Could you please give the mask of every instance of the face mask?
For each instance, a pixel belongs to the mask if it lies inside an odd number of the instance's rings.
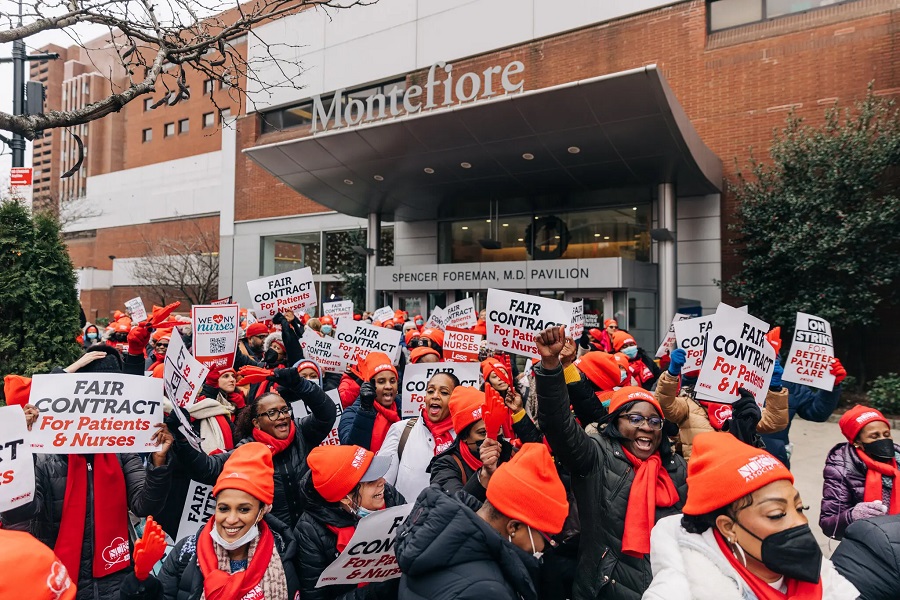
[[[530,526],[526,525],[528,529],[529,535],[529,539],[532,546],[532,556],[536,559],[540,561],[543,555],[543,552],[538,552],[535,550],[533,534]],[[512,536],[508,534],[508,541],[512,544]]]
[[[894,458],[895,451],[892,438],[883,438],[872,442],[862,444],[862,449],[866,454],[874,459],[879,460],[889,461]]]
[[[87,334],[87,338],[90,339],[95,339],[98,337],[97,333],[94,333],[92,332]]]
[[[253,541],[259,535],[258,524],[262,514],[261,509],[256,522],[250,527],[246,533],[236,540],[232,542],[228,542],[220,535],[217,526],[212,527],[210,534],[214,541],[226,550],[231,551],[235,550]]]
[[[323,325],[321,328],[321,332],[326,335],[327,335],[331,334],[332,330],[333,330],[331,325]]]
[[[369,516],[373,512],[361,506],[356,506],[353,510],[354,514],[361,519]]]
[[[422,327],[421,326],[425,323],[421,320],[418,320],[416,321],[415,322],[416,326]]]
[[[631,346],[622,349],[621,351],[630,359],[633,359],[637,356],[638,348],[637,346]]]
[[[767,568],[788,578],[814,583],[819,582],[822,560],[822,554],[817,542],[808,525],[801,525],[770,535],[763,540],[736,521],[734,522],[752,536],[762,542],[760,560]]]

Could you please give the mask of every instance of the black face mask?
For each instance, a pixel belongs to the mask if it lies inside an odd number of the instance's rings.
[[[891,438],[884,438],[871,442],[862,444],[862,449],[867,455],[876,460],[889,461],[894,458],[895,452],[893,441]]]
[[[760,558],[753,557],[760,561],[768,569],[789,579],[794,579],[811,583],[819,582],[822,560],[822,553],[814,536],[807,524],[798,526],[770,535],[764,539],[759,537],[735,520],[735,523],[756,539],[762,542]]]

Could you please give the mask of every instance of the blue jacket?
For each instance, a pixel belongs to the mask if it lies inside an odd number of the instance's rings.
[[[789,433],[792,419],[797,414],[805,420],[815,422],[825,422],[837,407],[840,399],[840,385],[836,386],[831,392],[810,387],[796,383],[784,382],[784,387],[789,391],[789,415],[788,426],[780,432],[761,436],[768,451],[790,468],[790,464],[786,451],[786,446],[789,442]]]

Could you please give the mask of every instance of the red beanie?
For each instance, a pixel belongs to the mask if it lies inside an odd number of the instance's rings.
[[[246,337],[249,338],[261,335],[268,335],[269,332],[267,327],[263,323],[259,322],[255,322],[247,327],[246,332]]]
[[[627,403],[637,401],[642,401],[650,403],[656,410],[660,416],[664,416],[660,404],[653,393],[636,386],[626,386],[614,392],[610,401],[609,410],[610,414],[620,408]]]
[[[619,365],[614,356],[604,352],[594,351],[587,353],[579,359],[574,362],[575,366],[594,384],[603,390],[611,390],[615,387],[619,386],[621,382],[621,374]]]
[[[868,424],[875,421],[882,421],[890,427],[890,422],[885,418],[881,412],[873,408],[860,405],[856,405],[850,409],[840,418],[839,423],[840,430],[850,443],[854,442],[862,429]]]
[[[615,319],[609,318],[611,319],[606,319],[604,322],[604,328],[608,328],[611,325],[618,327],[618,324],[616,319]]]
[[[321,370],[318,365],[314,362],[310,360],[303,360],[298,364],[297,369],[298,373],[302,370],[310,368],[315,370],[319,378],[323,377],[322,376]]]
[[[420,336],[420,332],[414,328],[410,328],[412,329],[408,329],[404,335],[404,339],[407,347],[413,339]]]
[[[433,348],[429,347],[416,347],[410,354],[410,363],[415,364],[419,362],[424,356],[428,355],[432,355],[437,356],[440,360],[441,356],[440,353]]]
[[[780,461],[766,451],[745,444],[729,433],[712,431],[701,433],[694,437],[691,457],[688,463],[688,491],[683,513],[697,516],[710,513],[728,505],[775,481],[782,480],[794,481],[792,474]]]
[[[219,492],[225,489],[234,489],[244,491],[265,504],[272,504],[274,495],[274,473],[272,452],[265,444],[258,442],[250,442],[237,447],[226,461],[213,489],[213,496],[217,496]]]
[[[438,346],[443,347],[444,343],[444,333],[442,330],[435,328],[424,328],[421,333],[421,337],[426,338],[438,345]]]
[[[630,342],[636,344],[636,343],[632,335],[622,330],[617,330],[613,335],[612,339],[614,348],[617,352],[622,349],[625,344]]]
[[[500,379],[508,382],[511,380],[511,376],[508,372],[505,364],[498,359],[491,357],[481,362],[482,377],[485,383],[488,383],[488,379],[491,372],[495,372]]]
[[[545,445],[536,443],[526,443],[509,461],[499,466],[491,478],[486,495],[492,506],[505,516],[522,522],[539,532],[550,534],[555,534],[561,531],[569,511],[569,507],[564,486],[560,479],[550,454]]]
[[[345,497],[361,482],[375,481],[384,476],[391,464],[391,458],[387,456],[376,456],[375,453],[355,445],[319,446],[310,451],[307,460],[315,489],[327,502],[337,502]]]
[[[483,407],[485,403],[485,394],[475,388],[468,386],[457,386],[451,394],[449,402],[449,408],[454,431],[458,434],[470,425],[483,418]]]
[[[219,378],[223,375],[227,373],[236,373],[234,369],[232,368],[219,369],[214,367],[211,367],[206,377],[205,381],[206,385],[215,388],[219,388],[218,382]]]
[[[26,532],[0,529],[0,572],[5,573],[0,579],[0,597],[5,599],[18,598],[25,600],[73,600],[76,596],[76,587],[62,562],[51,549]]]
[[[391,371],[399,380],[399,376],[397,371],[388,355],[382,352],[370,352],[364,360],[365,364],[364,369],[365,380],[370,380],[383,371]]]
[[[4,378],[4,384],[3,388],[6,405],[28,405],[32,381],[31,378],[15,375],[6,375]]]

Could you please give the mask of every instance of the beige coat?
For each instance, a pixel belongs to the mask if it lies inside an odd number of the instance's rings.
[[[664,371],[658,380],[656,392],[656,397],[662,407],[665,418],[678,424],[684,459],[689,459],[691,452],[693,439],[697,434],[714,430],[709,420],[706,409],[689,395],[678,395],[678,377]],[[760,422],[757,426],[757,432],[761,434],[771,434],[784,430],[789,424],[788,403],[788,390],[784,388],[777,392],[770,389],[767,395]]]

